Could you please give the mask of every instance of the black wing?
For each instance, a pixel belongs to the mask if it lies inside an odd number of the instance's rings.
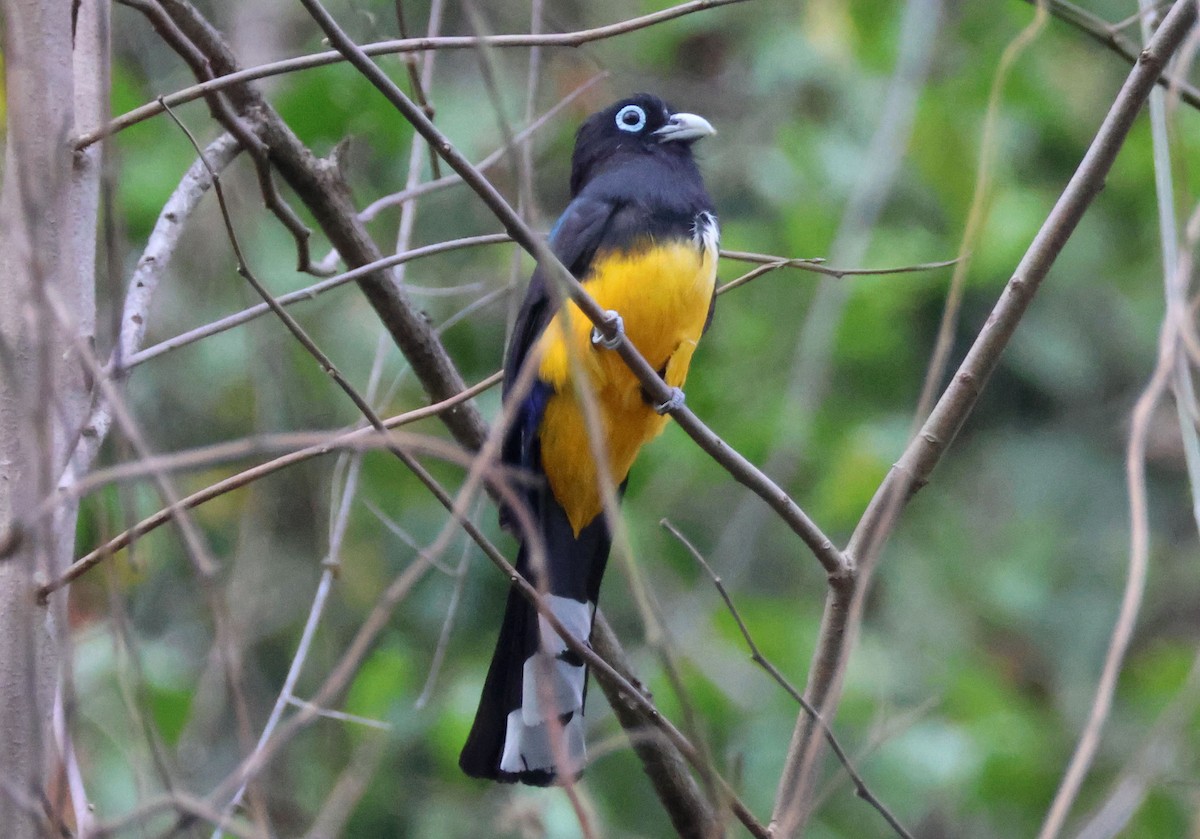
[[[570,204],[556,223],[550,235],[550,249],[575,277],[582,278],[586,274],[616,207],[611,202],[587,196],[580,196]],[[503,391],[507,395],[528,352],[551,319],[555,310],[549,282],[540,266],[534,271],[523,303],[518,313],[506,355]]]
[[[556,311],[548,280],[540,267],[534,271],[523,303],[518,313],[505,358],[503,396],[506,405],[513,414],[502,445],[501,461],[506,465],[540,473],[540,457],[537,444],[537,431],[546,403],[551,393],[549,386],[536,380],[518,405],[509,405],[511,389],[528,354]],[[612,202],[580,195],[569,205],[552,230],[549,243],[551,250],[575,277],[585,277],[616,208]],[[509,509],[502,505],[500,518],[502,526],[512,529],[514,523]],[[529,497],[532,508],[536,509],[532,493]]]

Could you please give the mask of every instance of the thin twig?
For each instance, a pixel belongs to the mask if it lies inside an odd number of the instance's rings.
[[[299,642],[271,712],[258,738],[256,749],[262,748],[282,717],[285,707],[295,699],[294,689],[308,657],[309,650],[335,578],[340,569],[342,545],[353,499],[357,491],[362,462],[361,452],[351,456],[340,498],[333,498],[336,513],[330,527],[328,552],[322,563],[322,571]],[[374,400],[382,370],[385,346],[381,335],[368,383],[367,398]],[[241,802],[247,787],[242,784],[221,812],[227,818]],[[219,839],[221,832],[219,828],[213,832],[213,839]]]
[[[392,728],[391,724],[379,720],[339,711],[323,708],[305,700],[290,696],[287,700],[287,704],[294,707],[311,711],[321,718],[351,723],[380,731],[390,731]]]
[[[144,826],[150,818],[161,811],[175,811],[182,822],[191,823],[198,819],[214,824],[220,824],[224,831],[242,839],[261,839],[251,826],[241,819],[222,819],[221,814],[215,810],[209,802],[183,792],[171,792],[142,803],[111,822],[98,825],[88,834],[89,839],[106,839],[126,833],[129,828]]]
[[[1168,58],[1179,46],[1196,19],[1195,2],[1176,3],[1122,87],[1083,160],[1033,240],[969,352],[924,425],[881,484],[851,537],[846,553],[868,566],[883,546],[906,502],[929,478],[973,408],[982,389],[1032,299],[1074,229],[1099,190],[1149,91],[1154,87]],[[861,605],[853,608],[855,585],[833,586],[830,592],[807,691],[811,703],[828,718],[836,708],[841,688],[841,678],[861,614]],[[801,818],[798,807],[807,790],[799,784],[804,765],[816,760],[814,729],[806,716],[801,717],[794,732],[772,821],[780,837],[791,837]]]
[[[456,173],[449,173],[439,178],[416,185],[377,199],[361,211],[359,218],[363,221],[370,221],[386,208],[399,205],[463,182],[461,176]],[[574,89],[547,111],[516,134],[513,140],[527,148],[526,141],[590,88],[608,77],[610,73],[602,72],[593,76]],[[503,144],[481,160],[475,167],[481,172],[486,172],[502,160],[509,151],[508,146]]]
[[[656,12],[595,28],[564,33],[496,35],[483,39],[472,36],[451,36],[383,41],[362,46],[366,54],[373,56],[447,49],[473,49],[483,41],[492,47],[501,48],[549,46],[576,47],[642,29],[690,14],[745,1],[741,0],[692,0]],[[262,78],[324,66],[347,60],[337,49],[235,71],[184,89],[156,100],[114,119],[104,126],[81,135],[73,143],[78,151],[116,132],[163,112],[163,105],[176,106],[202,97],[207,93]]]
[[[1136,65],[1139,57],[1140,47],[1120,31],[1128,21],[1111,24],[1089,11],[1067,0],[1024,0],[1030,4],[1045,5],[1053,16],[1069,24],[1106,47],[1132,65]],[[1165,71],[1156,80],[1161,87],[1177,89],[1183,101],[1196,108],[1200,108],[1200,90],[1185,79]]]
[[[274,181],[268,147],[236,113],[219,92],[209,92],[204,95],[213,118],[223,124],[253,159],[260,191],[265,204],[293,238],[297,252],[297,271],[319,274],[320,270],[311,262],[309,246],[310,230],[295,211],[280,195]],[[165,43],[183,58],[198,78],[209,81],[214,79],[212,66],[206,57],[156,0],[117,0],[142,12]]]
[[[905,839],[912,839],[912,835],[905,829],[882,801],[877,798],[857,771],[830,727],[818,712],[759,649],[722,580],[691,541],[665,517],[659,524],[681,543],[707,574],[730,612],[751,654],[751,659],[758,665],[795,700],[822,730],[826,741],[851,780],[856,794],[874,808],[896,833]]]
[[[344,835],[343,827],[355,806],[375,778],[375,772],[385,753],[388,737],[371,737],[363,739],[355,749],[340,777],[320,807],[312,826],[304,839],[324,839]]]
[[[1099,744],[1101,735],[1108,716],[1125,655],[1135,627],[1147,577],[1150,533],[1145,478],[1145,451],[1151,415],[1169,386],[1176,348],[1172,329],[1168,319],[1161,334],[1159,360],[1150,381],[1135,405],[1126,455],[1126,473],[1129,498],[1131,531],[1126,583],[1093,703],[1076,748],[1039,833],[1037,839],[1053,839],[1058,836],[1075,801]]]
[[[1143,804],[1154,783],[1180,761],[1190,759],[1188,741],[1200,697],[1200,655],[1196,655],[1181,687],[1141,739],[1142,743],[1111,786],[1105,801],[1084,824],[1075,839],[1112,839],[1122,834],[1131,818]]]
[[[670,741],[656,729],[653,718],[625,692],[621,685],[608,679],[603,671],[591,671],[595,678],[639,759],[677,833],[681,836],[703,839],[722,835],[722,828],[705,795],[690,771],[687,759]],[[632,665],[602,613],[597,611],[590,642],[597,653],[640,692],[646,692],[634,673]],[[603,753],[603,746],[592,754],[593,760]]]
[[[406,56],[411,79],[414,85],[414,92],[426,117],[432,121],[434,115],[433,108],[423,92],[432,86],[436,52],[430,52],[419,56]],[[419,185],[423,160],[427,151],[431,162],[431,168],[436,178],[440,173],[436,149],[418,134],[413,135],[409,154],[408,171],[405,183],[405,192]],[[410,249],[415,226],[418,206],[414,200],[403,204],[397,231],[395,251],[401,253]],[[445,3],[441,0],[434,0],[430,6],[427,36],[439,35]],[[398,266],[394,274],[394,281],[403,287],[407,276],[407,264]],[[396,9],[398,24],[405,36],[401,1],[397,0]],[[420,72],[416,70],[420,63]]]
[[[414,97],[428,118],[433,120],[435,116],[435,109],[431,103],[427,94],[430,83],[431,66],[432,62],[428,60],[433,54],[427,53],[423,68],[418,69],[419,62],[414,54],[410,53],[404,56],[404,62]],[[408,39],[409,35],[403,10],[403,0],[395,0],[394,6],[396,14],[397,28],[402,39]],[[436,4],[430,15],[430,30],[427,36],[434,37],[439,27],[441,4]],[[431,170],[435,178],[440,177],[439,162],[435,149],[430,145],[428,152]]]
[[[511,241],[507,234],[486,234],[441,242],[396,254],[323,280],[304,288],[278,296],[276,300],[282,307],[313,299],[324,292],[361,279],[374,272],[422,258],[461,249],[503,243]],[[129,369],[171,351],[251,321],[271,311],[270,304],[260,303],[173,337],[131,355],[124,363],[124,369]]]
[[[190,509],[289,466],[351,446],[375,433],[374,428],[351,431],[292,452],[219,481],[180,500],[180,506]],[[128,545],[135,539],[155,529],[170,520],[171,511],[169,507],[159,511],[80,558],[60,577],[42,586],[38,591],[38,599],[44,599]],[[389,418],[383,424],[389,429],[436,415],[457,405],[500,383],[502,376],[502,370],[448,400]],[[20,538],[12,534],[0,542],[10,544]],[[0,546],[0,556],[4,555],[4,548]]]
[[[1186,291],[1191,267],[1190,256],[1184,257],[1179,247],[1169,143],[1163,93],[1157,87],[1149,93],[1152,140],[1164,281],[1165,314],[1161,329],[1158,362],[1150,382],[1135,404],[1126,459],[1131,525],[1130,545],[1126,586],[1087,723],[1039,835],[1039,839],[1052,839],[1060,833],[1099,745],[1125,655],[1135,627],[1148,569],[1149,537],[1148,507],[1145,482],[1145,451],[1151,415],[1168,386],[1175,384],[1177,412],[1193,496],[1193,510],[1197,510],[1197,471],[1196,430],[1190,415],[1194,399],[1189,361],[1181,342],[1181,325],[1186,319]],[[1143,16],[1142,33],[1145,41],[1151,38],[1150,20]],[[1140,0],[1140,10],[1144,15],[1152,11],[1148,0]]]
[[[454,582],[439,637],[430,661],[428,672],[422,689],[414,703],[414,708],[418,710],[424,709],[432,696],[448,646],[457,615],[459,605],[466,582],[472,544],[468,538],[464,542],[458,565],[452,572]]]
[[[913,431],[924,420],[935,396],[942,384],[956,332],[972,252],[978,243],[988,217],[992,191],[992,168],[999,143],[997,135],[1002,95],[1011,71],[1019,57],[1040,35],[1048,18],[1046,7],[1039,3],[1032,19],[1005,47],[992,78],[984,121],[971,203],[959,248],[958,260],[951,278],[931,355],[913,417]]]

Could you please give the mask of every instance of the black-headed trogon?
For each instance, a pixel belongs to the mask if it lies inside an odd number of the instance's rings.
[[[657,97],[640,93],[590,116],[579,129],[572,159],[571,202],[550,233],[550,248],[602,307],[619,315],[626,336],[673,389],[683,385],[695,347],[712,316],[718,254],[718,224],[691,149],[693,142],[715,132],[705,118],[675,111]],[[546,546],[545,590],[555,615],[580,640],[589,639],[601,580],[611,544],[598,470],[572,379],[575,369],[585,374],[595,399],[611,485],[622,488],[640,448],[665,428],[667,405],[651,405],[637,379],[574,304],[560,309],[541,270],[535,271],[517,318],[505,360],[504,399],[513,419],[502,449],[502,461],[536,476],[523,493]],[[553,784],[561,771],[577,775],[584,763],[583,719],[586,667],[516,590],[512,589],[474,724],[459,759],[468,776],[539,785]],[[536,364],[533,386],[521,394],[513,387],[520,369]],[[522,542],[516,569],[537,584],[527,546]],[[556,760],[551,738],[559,738],[568,765]],[[511,514],[502,511],[502,522],[520,536]],[[540,643],[549,660],[535,658]]]

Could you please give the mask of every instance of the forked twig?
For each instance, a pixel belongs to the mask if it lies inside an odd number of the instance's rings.
[[[271,76],[324,66],[345,61],[346,57],[336,49],[235,71],[184,89],[144,105],[76,138],[74,147],[79,150],[129,126],[163,113],[163,105],[176,106],[202,97],[210,92]],[[490,46],[500,48],[536,47],[541,46],[576,47],[646,28],[690,14],[747,0],[691,0],[652,13],[595,28],[564,33],[497,35],[482,40]],[[473,49],[481,43],[481,39],[473,36],[445,36],[387,41],[363,45],[363,52],[372,56],[446,49]]]
[[[759,649],[722,580],[691,541],[665,517],[659,524],[678,540],[704,570],[717,590],[734,620],[751,654],[751,659],[758,665],[798,703],[823,732],[825,739],[850,778],[856,794],[874,808],[895,832],[904,839],[912,839],[912,835],[900,823],[883,802],[876,797],[854,766],[829,726],[819,713]]]
[[[209,92],[204,94],[213,118],[224,125],[250,155],[254,163],[259,186],[265,205],[292,236],[297,250],[297,271],[316,274],[322,273],[310,260],[309,239],[312,233],[295,211],[280,195],[274,181],[268,146],[238,116],[219,92]],[[185,60],[199,78],[210,81],[215,78],[210,62],[193,42],[180,29],[156,0],[117,0],[145,14],[161,38]]]
[[[1042,281],[1099,190],[1149,91],[1155,86],[1169,57],[1177,49],[1197,19],[1195,2],[1176,3],[1119,92],[1081,163],[1034,238],[970,350],[922,428],[877,490],[852,536],[846,553],[867,565],[873,562],[911,496],[927,481],[975,405],[981,391]],[[831,588],[807,692],[811,703],[827,715],[837,707],[844,669],[861,613],[861,601],[856,599],[856,584]],[[811,766],[815,763],[820,741],[807,715],[800,715],[793,736],[772,820],[782,838],[793,835],[802,820],[802,802],[807,793]]]
[[[1045,4],[1052,15],[1079,30],[1118,55],[1131,65],[1137,65],[1140,49],[1137,44],[1121,31],[1127,24],[1129,19],[1112,24],[1091,12],[1067,0],[1024,0],[1031,4]],[[1169,72],[1163,72],[1156,82],[1163,87],[1177,89],[1182,100],[1195,108],[1200,108],[1200,90],[1183,78]]]

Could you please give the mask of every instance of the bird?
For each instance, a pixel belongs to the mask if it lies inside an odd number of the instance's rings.
[[[663,431],[670,412],[683,404],[683,387],[697,343],[713,320],[719,239],[718,218],[693,154],[693,143],[716,132],[704,117],[675,110],[657,96],[640,92],[589,116],[578,128],[571,163],[569,204],[550,232],[548,247],[603,309],[617,336],[605,337],[573,302],[561,305],[545,270],[534,270],[505,354],[502,400],[510,422],[501,445],[501,463],[532,478],[517,489],[544,546],[543,578],[539,579],[528,534],[521,534],[513,509],[501,507],[501,524],[521,541],[515,569],[543,591],[550,609],[572,635],[586,644],[590,637],[601,581],[613,539],[603,503],[605,480],[623,496],[630,468],[643,445]],[[458,764],[467,776],[542,787],[580,776],[586,759],[583,715],[587,667],[521,593],[512,586],[477,712]],[[624,335],[671,387],[671,399],[655,405],[614,348]],[[576,390],[581,383],[592,392],[605,463],[597,463],[589,437],[589,424]],[[532,364],[524,379],[533,385],[517,387],[521,372]]]

